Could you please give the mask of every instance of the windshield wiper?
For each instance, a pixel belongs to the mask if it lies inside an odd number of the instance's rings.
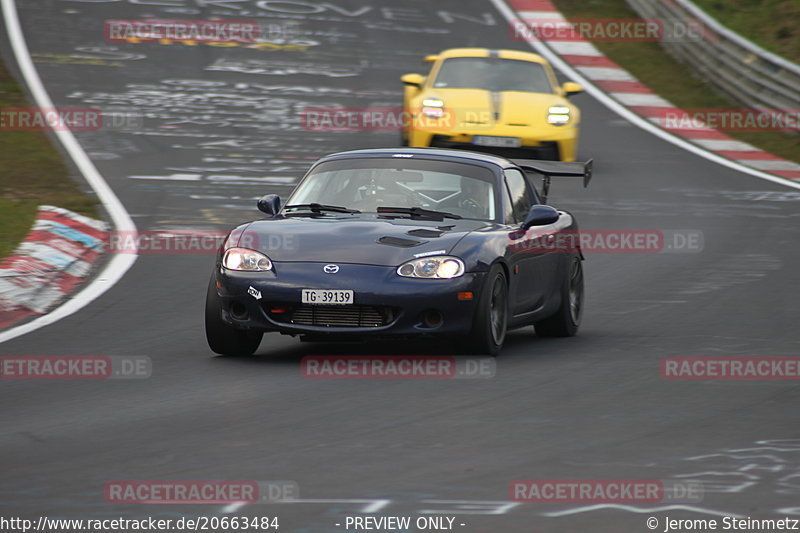
[[[299,209],[311,212],[315,214],[319,214],[323,212],[347,213],[350,214],[359,213],[361,211],[340,206],[327,205],[316,203],[310,203],[306,204],[297,204],[284,206],[284,209]],[[287,215],[292,213],[286,213]]]
[[[420,207],[387,207],[378,207],[376,211],[380,214],[407,214],[413,217],[430,218],[441,220],[445,218],[459,219],[463,216],[441,211],[428,210]]]

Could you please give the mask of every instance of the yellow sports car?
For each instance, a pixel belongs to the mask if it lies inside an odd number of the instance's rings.
[[[579,109],[568,101],[567,97],[584,91],[578,83],[570,82],[559,85],[550,64],[540,56],[529,52],[477,48],[455,48],[424,58],[433,65],[427,77],[420,74],[407,74],[401,78],[405,86],[403,144],[414,147],[464,148],[489,152],[504,156],[569,161],[575,161],[580,117]]]

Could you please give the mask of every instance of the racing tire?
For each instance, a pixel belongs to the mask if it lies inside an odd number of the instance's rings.
[[[258,349],[264,333],[237,329],[225,323],[221,316],[221,302],[215,286],[215,280],[213,275],[210,280],[206,298],[205,313],[205,331],[208,344],[212,351],[223,356],[238,356],[243,357],[251,355]]]
[[[576,255],[570,257],[567,269],[561,284],[561,303],[557,311],[554,315],[534,324],[536,334],[540,337],[573,337],[579,329],[583,309],[584,291],[584,283],[581,257]]]
[[[502,348],[506,336],[509,312],[508,289],[508,284],[505,272],[500,265],[494,265],[490,270],[481,291],[471,333],[468,337],[460,343],[460,353],[487,355],[496,357]]]

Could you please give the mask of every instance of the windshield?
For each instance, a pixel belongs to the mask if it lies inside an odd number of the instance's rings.
[[[433,86],[437,88],[466,88],[487,90],[497,92],[510,91],[542,93],[553,94],[553,89],[544,67],[538,63],[526,61],[495,58],[482,58],[465,57],[447,59],[442,64]]]
[[[480,166],[442,161],[399,159],[375,159],[332,160],[318,165],[301,183],[287,202],[286,206],[315,203],[345,207],[367,213],[377,213],[378,207],[420,208],[451,213],[465,218],[494,221],[497,213],[495,185],[496,179],[490,170]],[[384,216],[404,216],[401,214],[388,214]]]

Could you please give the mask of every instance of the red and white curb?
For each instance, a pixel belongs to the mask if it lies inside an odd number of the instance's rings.
[[[11,255],[0,260],[0,329],[8,327],[24,319],[45,313],[68,297],[91,273],[94,265],[103,253],[103,247],[108,235],[108,224],[72,212],[68,210],[51,206],[39,206],[35,223],[26,238]]]
[[[570,35],[568,40],[549,39],[543,42],[549,49],[618,103],[670,133],[680,137],[703,149],[751,168],[783,178],[800,181],[800,164],[779,157],[744,142],[735,139],[713,128],[699,126],[693,121],[671,121],[676,123],[667,124],[662,117],[668,114],[675,116],[686,116],[686,112],[659,96],[624,69],[606,57],[590,41],[576,39],[575,35]],[[549,0],[507,0],[508,5],[515,10],[520,21],[529,26],[543,20],[550,22],[564,21],[564,25],[569,24],[565,18]]]

